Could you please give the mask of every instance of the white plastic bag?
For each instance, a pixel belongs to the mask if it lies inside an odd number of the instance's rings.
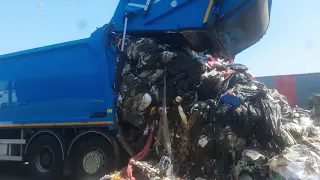
[[[275,156],[269,160],[268,164],[271,170],[277,173],[287,180],[320,180],[320,158],[315,152],[311,151],[309,147],[305,145],[297,144],[283,151],[283,155]]]

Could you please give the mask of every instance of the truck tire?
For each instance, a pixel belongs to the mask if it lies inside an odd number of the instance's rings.
[[[30,168],[29,173],[30,179],[35,180],[53,180],[62,179],[63,173],[63,153],[60,145],[57,139],[49,135],[41,136],[33,142],[28,149],[27,153],[28,157],[29,167]]]
[[[74,177],[78,180],[96,180],[101,178],[108,173],[110,173],[114,168],[114,157],[113,148],[109,141],[103,137],[99,136],[96,136],[89,138],[80,143],[80,147],[76,149],[73,155],[73,165],[72,163]]]

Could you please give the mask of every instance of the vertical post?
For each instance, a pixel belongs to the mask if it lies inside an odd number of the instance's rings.
[[[8,144],[8,149],[7,147],[8,155],[9,156],[11,156],[12,146],[11,144]]]
[[[121,47],[121,51],[124,51],[125,40],[126,36],[127,27],[128,19],[129,18],[125,17],[124,27],[122,41]]]
[[[120,49],[121,53],[117,52],[116,67],[115,72],[114,89],[115,93],[118,93],[120,89],[122,78],[122,72],[124,68],[125,64],[124,59],[122,56],[126,53],[123,53],[125,44],[126,35],[128,19],[127,15],[126,14],[124,21],[124,27],[123,32],[121,45]]]
[[[20,147],[20,155],[22,159],[23,156],[23,144],[21,144]],[[21,139],[24,139],[24,130],[21,130]]]

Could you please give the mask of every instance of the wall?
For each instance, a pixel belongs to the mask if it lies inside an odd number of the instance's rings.
[[[309,73],[311,74],[307,74],[285,75],[273,76],[257,77],[256,79],[261,82],[265,83],[268,88],[273,88],[277,89],[280,93],[286,96],[290,105],[293,106],[297,105],[300,107],[308,108],[308,97],[314,93],[320,93],[320,73]]]

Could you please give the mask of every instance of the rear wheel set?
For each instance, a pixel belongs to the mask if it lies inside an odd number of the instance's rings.
[[[63,153],[61,147],[61,146],[57,140],[57,139],[49,135],[43,135],[45,136],[41,136],[32,143],[28,150],[28,155],[30,179],[35,180],[57,180],[62,178],[63,166]]]
[[[81,180],[95,180],[99,179],[108,173],[113,169],[114,163],[114,156],[113,149],[109,142],[105,138],[99,137],[95,137],[84,140],[79,147],[74,153],[73,161],[72,165],[75,178]]]
[[[83,140],[78,147],[74,147],[71,164],[72,167],[73,177],[78,180],[95,180],[99,179],[112,170],[114,166],[114,156],[113,149],[111,145],[105,138],[97,136]],[[31,145],[28,150],[28,158],[30,171],[30,179],[35,180],[58,180],[62,179],[63,171],[63,153],[60,145],[56,138],[49,135],[45,135],[40,137],[34,141]]]

